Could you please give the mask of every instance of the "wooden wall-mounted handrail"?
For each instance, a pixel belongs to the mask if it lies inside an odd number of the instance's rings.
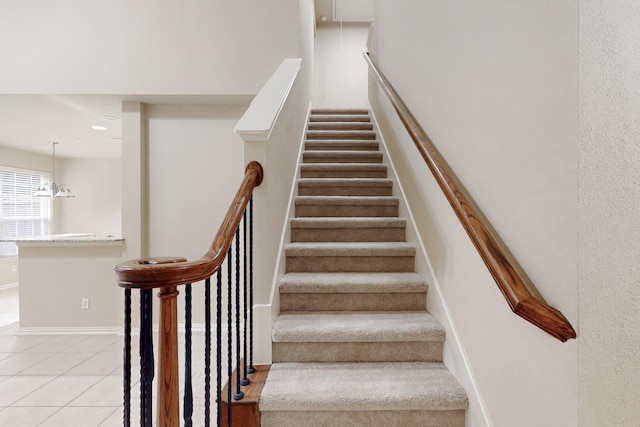
[[[199,260],[189,261],[183,258],[160,258],[140,259],[126,262],[115,267],[118,285],[125,288],[139,288],[144,289],[183,285],[197,282],[213,275],[221,266],[235,235],[236,230],[242,219],[246,207],[252,195],[254,188],[261,184],[263,177],[262,165],[254,161],[247,165],[244,178],[211,245],[209,249]]]
[[[371,72],[377,79],[393,106],[426,163],[490,272],[513,312],[560,340],[564,342],[568,339],[576,337],[576,332],[563,314],[532,294],[527,287],[523,279],[509,260],[510,254],[505,253],[498,243],[499,239],[493,230],[474,205],[467,192],[437,150],[435,146],[390,83],[373,62],[366,52],[364,56]]]

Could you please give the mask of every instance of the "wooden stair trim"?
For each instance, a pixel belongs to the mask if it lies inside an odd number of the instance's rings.
[[[271,365],[255,365],[256,372],[247,376],[252,382],[248,385],[241,388],[244,393],[244,399],[237,401],[232,401],[231,407],[232,417],[232,422],[236,425],[244,427],[260,427],[260,419],[259,400]],[[228,424],[228,382],[222,389],[222,397],[221,401],[222,405],[222,424],[223,426]],[[233,371],[232,376],[232,396],[236,386],[236,367]],[[241,360],[240,367],[245,363]]]
[[[366,52],[364,57],[372,74],[377,80],[390,101],[425,162],[469,237],[513,312],[563,342],[576,337],[576,333],[571,324],[561,312],[543,301],[532,282],[523,274],[515,259],[464,187],[396,91]]]

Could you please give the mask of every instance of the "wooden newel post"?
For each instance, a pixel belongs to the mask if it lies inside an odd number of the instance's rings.
[[[157,427],[178,427],[180,423],[179,400],[178,355],[177,310],[177,297],[179,293],[176,286],[170,286],[161,289],[157,296],[160,300],[159,325],[159,347],[158,351],[159,363],[158,369],[159,373],[157,388],[158,397],[157,414]]]

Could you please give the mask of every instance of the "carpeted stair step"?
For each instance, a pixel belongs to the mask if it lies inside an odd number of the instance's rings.
[[[287,272],[414,272],[415,246],[402,242],[305,242],[303,243],[290,243],[285,248]]]
[[[294,218],[291,222],[291,242],[298,242],[365,242],[369,241],[388,242],[399,242],[405,240],[406,219],[397,218],[363,217],[352,218],[334,217],[321,217],[319,218]]]
[[[301,178],[387,178],[387,166],[383,164],[376,164],[356,163],[352,164],[346,163],[325,163],[317,164],[301,164]]]
[[[364,151],[360,150],[350,151],[328,150],[320,150],[316,151],[303,151],[303,163],[382,163],[383,158],[382,153],[374,151]]]
[[[426,427],[465,427],[465,413],[468,403],[465,391],[441,362],[379,362],[375,363],[276,363],[271,367],[260,401],[262,427],[302,426],[309,427],[332,426],[374,426],[397,427],[415,426]]]
[[[272,330],[272,355],[274,363],[289,362],[368,362],[441,361],[445,331],[432,316],[424,312],[331,312],[329,313],[291,313],[281,314],[277,319]]]
[[[328,130],[332,131],[336,130],[362,130],[373,131],[373,124],[370,122],[358,122],[342,121],[338,122],[334,121],[327,122],[312,122],[308,123],[307,130]]]
[[[320,311],[411,311],[426,310],[426,298],[428,286],[425,280],[415,273],[287,273],[279,280],[280,308],[281,312],[307,311],[311,312]]]
[[[301,196],[392,196],[392,181],[387,179],[369,178],[300,178],[298,181],[298,194]]]
[[[311,116],[320,115],[369,115],[369,111],[367,109],[351,108],[315,108],[311,110]]]
[[[311,114],[309,118],[309,122],[370,122],[370,116],[367,114]]]
[[[345,139],[368,140],[376,140],[376,132],[372,130],[308,130],[306,133],[306,139],[312,140],[321,139],[329,139],[333,140],[338,139],[340,140]]]
[[[379,141],[357,140],[307,140],[305,143],[305,150],[312,151],[319,151],[323,150],[328,151],[379,151]]]
[[[399,199],[391,197],[375,197],[337,196],[299,196],[295,198],[295,215],[298,217],[398,217]]]

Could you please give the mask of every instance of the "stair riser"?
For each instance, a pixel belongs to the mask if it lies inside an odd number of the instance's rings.
[[[343,115],[335,114],[337,115],[316,114],[312,114],[309,119],[310,122],[371,122],[370,116],[365,114],[361,115],[353,114]]]
[[[326,154],[313,154],[303,153],[303,163],[307,164],[320,163],[373,163],[378,164],[382,163],[382,155],[378,153],[358,152],[348,152],[354,155],[334,154],[336,153]]]
[[[339,293],[280,293],[280,312],[319,311],[421,311],[426,310],[426,293],[353,293],[349,294]]]
[[[387,178],[387,174],[386,170],[341,170],[337,169],[331,170],[332,169],[320,170],[309,170],[301,169],[301,178]]]
[[[389,228],[372,227],[360,228],[296,228],[292,227],[291,232],[291,242],[376,242],[400,242],[405,240],[405,229],[397,227]]]
[[[306,342],[299,343],[283,342],[274,342],[272,346],[273,363],[290,362],[367,362],[442,361],[442,342],[431,342],[427,341],[417,342],[348,342],[344,343]]]
[[[299,426],[312,427],[341,426],[362,426],[409,427],[465,427],[465,410],[432,411],[424,410],[380,411],[338,411],[328,410],[326,411],[266,411],[261,413],[261,427],[268,427]]]
[[[377,152],[379,149],[379,143],[374,141],[347,142],[329,141],[307,141],[305,144],[305,150],[318,151],[366,151]]]
[[[380,205],[334,205],[330,204],[320,205],[310,205],[296,204],[295,213],[297,217],[398,217],[398,206]]]
[[[376,140],[376,133],[373,131],[331,131],[315,130],[311,130],[306,132],[306,139],[311,140],[342,140],[346,139],[361,140]]]
[[[307,186],[302,183],[299,183],[298,188],[298,195],[303,196],[392,196],[392,188],[389,186],[358,186],[354,187],[346,186],[337,186],[325,187],[317,185]]]
[[[414,256],[287,256],[286,263],[286,268],[287,272],[414,272]]]

